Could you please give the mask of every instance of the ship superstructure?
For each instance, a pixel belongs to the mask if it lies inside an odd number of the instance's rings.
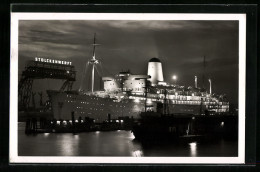
[[[209,114],[228,112],[229,110],[229,103],[224,95],[218,95],[212,94],[211,79],[209,79],[209,93],[206,89],[197,87],[197,76],[195,76],[195,82],[194,87],[191,86],[187,87],[174,84],[170,84],[163,81],[162,65],[158,58],[152,58],[148,63],[148,75],[133,75],[129,72],[121,72],[113,78],[103,77],[104,85],[104,89],[106,93],[115,95],[115,93],[123,92],[123,94],[128,94],[128,98],[133,99],[136,103],[144,100],[149,104],[153,104],[153,102],[162,102],[166,99],[167,103],[171,106],[169,106],[169,113],[183,113],[204,114],[205,110],[212,112]],[[194,106],[195,110],[196,108],[201,112],[196,112],[186,106]],[[148,87],[147,98],[146,100],[145,96],[145,88]],[[152,66],[155,68],[151,68],[151,63],[159,63]],[[177,105],[182,108],[177,111]],[[149,87],[146,83],[150,83]],[[150,110],[154,110],[154,108],[150,108]],[[151,76],[152,73],[156,76]],[[155,67],[153,66],[158,66],[160,67]],[[117,98],[121,97],[116,96]],[[158,71],[158,75],[156,71]],[[157,79],[160,78],[160,80]]]

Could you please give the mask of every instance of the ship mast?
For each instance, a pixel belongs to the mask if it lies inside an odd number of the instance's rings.
[[[91,87],[91,91],[93,94],[94,90],[94,84],[95,70],[94,71],[95,65],[99,64],[99,62],[95,57],[95,50],[97,45],[98,45],[100,44],[96,44],[96,32],[94,35],[94,43],[92,44],[93,46],[93,52],[92,59],[91,59],[87,62],[92,65],[92,72]]]
[[[168,93],[166,88],[164,88],[164,104],[163,105],[164,109],[164,113],[163,111],[164,115],[168,115],[169,113],[169,109],[167,97],[167,93]]]
[[[203,58],[203,89],[205,89],[205,70],[206,64],[205,55]]]
[[[147,112],[147,98],[148,84],[149,82],[146,78],[145,81],[145,112]]]

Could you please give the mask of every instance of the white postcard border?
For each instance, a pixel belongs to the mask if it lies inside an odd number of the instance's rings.
[[[11,13],[11,29],[10,74],[10,107],[9,150],[9,162],[12,163],[124,163],[128,164],[133,163],[144,164],[241,164],[245,163],[245,117],[246,79],[246,14],[196,14],[174,13],[127,13]],[[94,157],[90,156],[86,157],[73,156],[69,157],[63,156],[18,156],[18,37],[19,33],[18,32],[19,20],[235,20],[239,21],[239,121],[238,157]]]

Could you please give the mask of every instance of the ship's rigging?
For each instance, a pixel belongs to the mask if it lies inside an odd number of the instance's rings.
[[[94,35],[93,45],[92,43],[93,49],[92,58],[88,60],[85,67],[84,72],[82,76],[82,79],[79,91],[86,91],[86,83],[89,83],[87,79],[87,82],[86,79],[89,69],[91,70],[91,83],[90,90],[93,94],[95,86],[95,71],[97,72],[99,77],[102,77],[103,73],[103,68],[100,61],[97,59],[96,58],[96,46],[98,46],[101,44],[97,44],[96,41],[96,32]]]

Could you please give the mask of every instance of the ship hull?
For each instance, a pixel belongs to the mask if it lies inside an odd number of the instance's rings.
[[[135,103],[133,100],[127,99],[122,100],[119,102],[114,99],[110,98],[104,98],[91,95],[69,94],[64,92],[62,93],[56,93],[48,94],[51,98],[52,109],[54,118],[59,119],[71,119],[71,114],[73,111],[75,119],[77,119],[80,117],[84,118],[85,117],[93,118],[97,123],[102,122],[108,120],[108,113],[111,119],[117,119],[120,117],[124,117],[128,116],[129,117],[138,118],[140,112],[144,110],[144,103]]]
[[[92,118],[97,122],[102,122],[108,120],[108,113],[111,119],[117,119],[120,117],[127,117],[140,118],[140,114],[145,108],[145,99],[139,97],[137,102],[137,99],[132,99],[123,95],[118,96],[117,99],[109,97],[103,96],[103,97],[95,95],[80,94],[76,92],[72,93],[52,91],[48,91],[51,102],[53,117],[56,119],[63,119],[67,120],[72,118],[71,114],[74,113],[75,119],[87,117]],[[207,110],[206,106],[202,104],[180,104],[169,103],[167,107],[168,112],[172,114],[185,114],[198,115],[205,114]],[[163,107],[159,107],[160,100],[156,100],[148,103],[147,106],[149,111],[159,111],[163,112]],[[118,97],[122,98],[118,101]]]

